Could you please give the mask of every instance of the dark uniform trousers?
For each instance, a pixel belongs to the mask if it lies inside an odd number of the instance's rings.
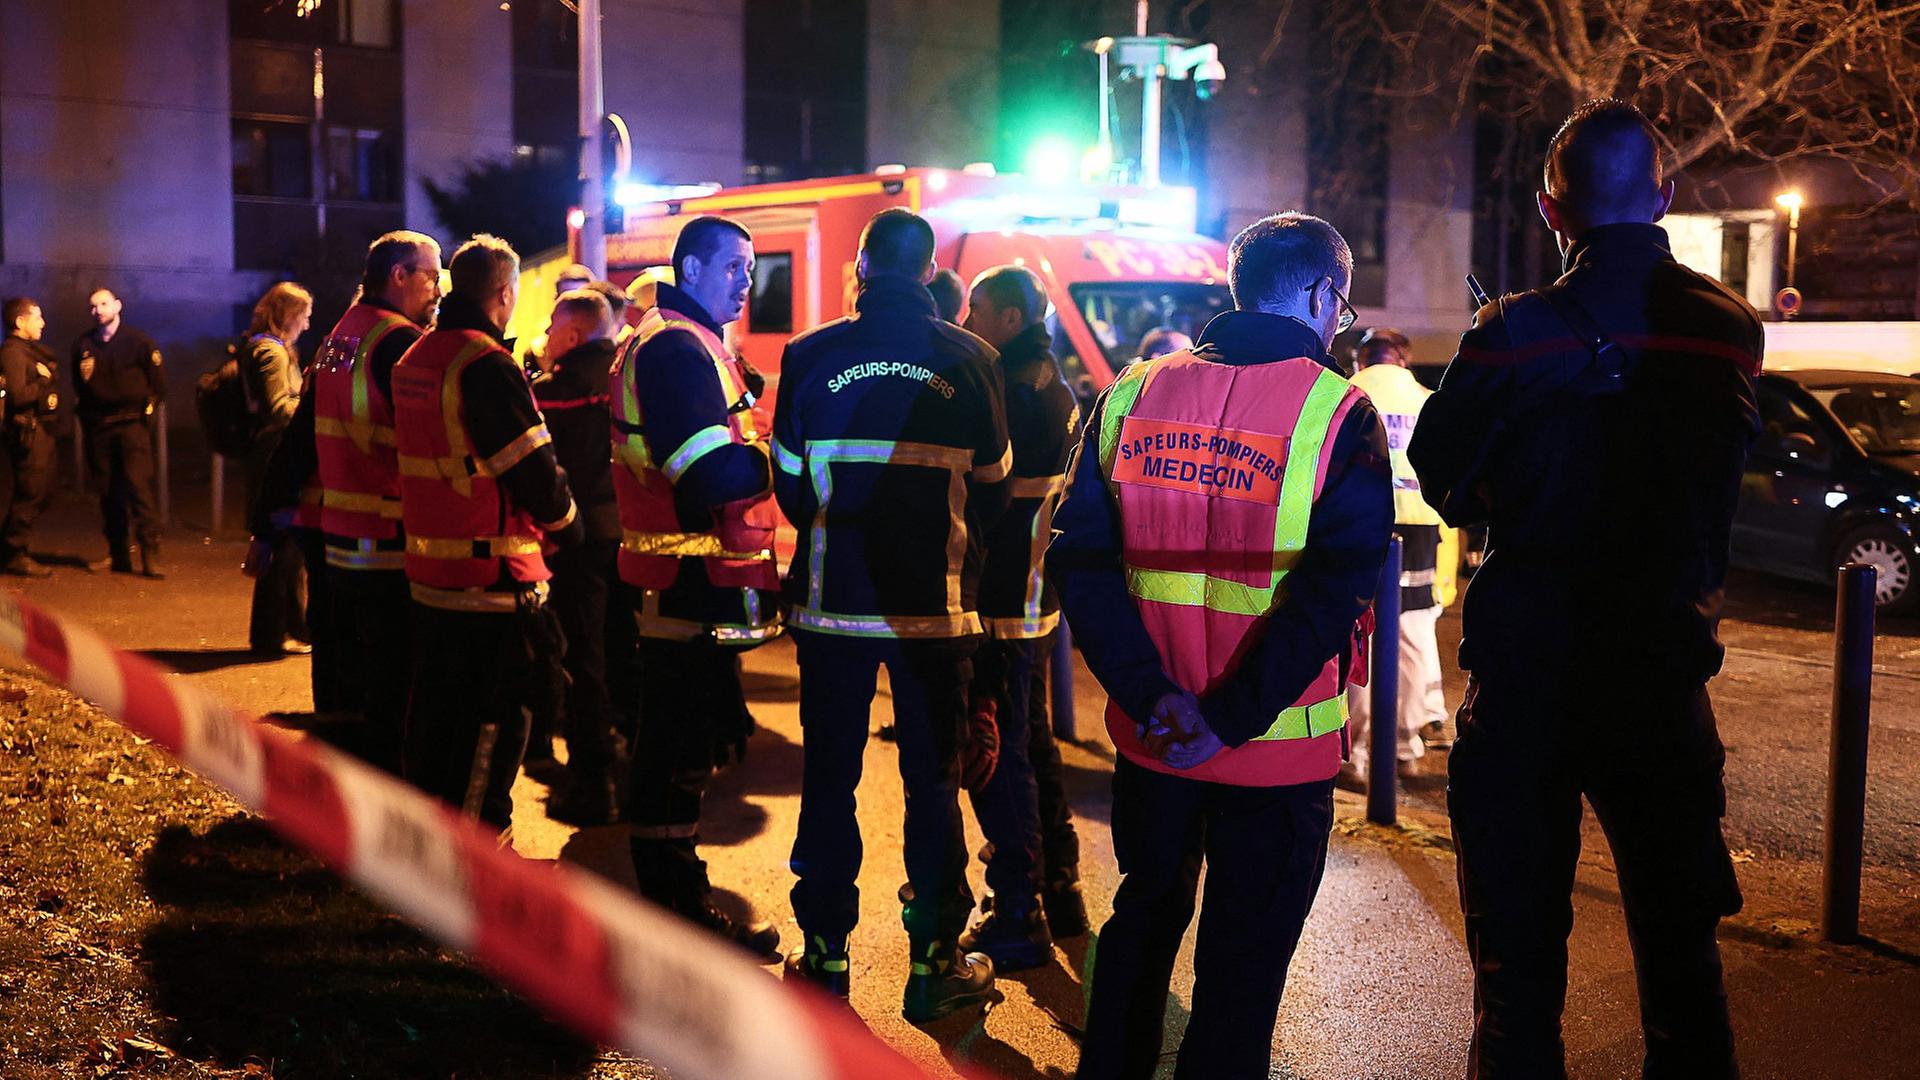
[[[114,549],[126,546],[130,535],[144,548],[157,551],[158,517],[155,490],[155,464],[151,423],[145,415],[121,419],[98,420],[86,426],[85,436],[90,471],[100,495],[104,534]]]
[[[367,762],[397,775],[401,770],[401,751],[409,698],[410,622],[414,610],[405,571],[353,569],[327,565],[324,573],[339,666],[356,685],[364,724],[355,748]]]
[[[1042,885],[1061,885],[1078,880],[1079,848],[1064,790],[1061,756],[1049,723],[1047,677],[1054,636],[1035,639],[988,639],[975,658],[975,693],[993,694],[1001,743],[999,763],[987,786],[970,796],[984,836],[994,846],[986,875],[988,887],[1007,902],[1022,903],[1035,899]]]
[[[1706,690],[1698,684],[1650,685],[1621,678],[1619,690],[1557,690],[1522,679],[1474,680],[1458,713],[1459,737],[1449,761],[1449,795],[1468,948],[1476,971],[1475,1030],[1469,1053],[1469,1077],[1566,1077],[1560,1020],[1565,999],[1572,889],[1581,840],[1582,794],[1591,803],[1613,851],[1636,970],[1646,1044],[1645,1077],[1709,1079],[1737,1076],[1716,935],[1718,919],[1738,911],[1742,902],[1722,832],[1724,755]],[[1595,729],[1612,732],[1611,747],[1596,750],[1590,738]]]
[[[300,526],[292,530],[306,569],[307,596],[305,616],[309,642],[312,646],[310,676],[313,705],[316,712],[352,712],[360,710],[364,704],[359,677],[351,669],[337,614],[338,608],[332,597],[323,533],[315,528]]]
[[[305,560],[298,540],[291,529],[281,529],[268,536],[268,562],[255,580],[252,592],[249,621],[249,643],[256,649],[277,650],[287,635],[306,641],[310,636],[303,606],[306,574]],[[257,433],[245,459],[246,504],[251,518],[261,499],[268,464],[281,440],[281,431]]]
[[[703,910],[710,890],[705,863],[697,856],[696,843],[703,795],[713,774],[716,733],[723,719],[741,710],[742,690],[737,651],[708,641],[679,641],[640,637],[638,648],[640,693],[636,741],[631,758],[630,821],[636,854],[635,864],[641,894],[684,913]]]
[[[856,881],[863,853],[855,803],[880,665],[889,672],[900,769],[905,791],[904,856],[912,900],[906,905],[906,928],[914,941],[955,940],[972,908],[973,899],[966,881],[963,826],[958,803],[960,734],[966,718],[973,657],[981,639],[868,639],[794,630],[801,677],[800,707],[804,752],[801,812],[790,864],[798,879],[790,895],[796,919],[805,934],[838,938],[849,934],[858,922],[859,896]]]
[[[495,828],[511,825],[511,790],[526,748],[530,707],[549,687],[562,650],[557,621],[546,604],[528,605],[513,613],[451,611],[415,602],[411,612],[412,678],[403,749],[403,774],[413,784]]]
[[[546,559],[553,575],[550,601],[563,629],[568,645],[564,662],[569,679],[563,709],[570,770],[577,775],[602,771],[612,764],[614,753],[612,708],[607,679],[607,634],[609,599],[616,576],[615,561],[619,540],[592,539],[556,551]]]
[[[1113,915],[1100,931],[1079,1078],[1152,1077],[1161,1059],[1164,1015],[1176,955],[1195,910],[1196,887],[1203,861],[1209,871],[1194,959],[1195,977],[1191,1014],[1176,1062],[1175,1077],[1235,1080],[1269,1076],[1272,1037],[1288,967],[1324,871],[1332,818],[1332,781],[1264,788],[1218,784],[1147,770],[1122,757],[1114,767],[1112,824],[1115,853],[1123,877],[1114,899]]]
[[[27,552],[34,524],[50,499],[56,447],[54,439],[43,418],[37,427],[16,440],[8,447],[9,467],[0,470],[0,514],[4,514],[4,525],[0,527],[0,561],[6,561]]]

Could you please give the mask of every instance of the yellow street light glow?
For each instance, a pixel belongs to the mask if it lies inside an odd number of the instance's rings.
[[[1804,200],[1801,192],[1789,190],[1776,195],[1774,201],[1782,209],[1791,213],[1799,211],[1804,206]]]

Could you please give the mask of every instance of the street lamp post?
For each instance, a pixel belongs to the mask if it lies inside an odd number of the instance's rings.
[[[1788,239],[1786,269],[1786,287],[1795,288],[1795,272],[1797,252],[1797,239],[1800,211],[1804,203],[1803,196],[1797,191],[1786,191],[1775,196],[1775,203],[1788,213]]]
[[[582,222],[578,232],[578,261],[587,266],[597,278],[605,276],[605,222],[607,195],[602,156],[603,95],[600,0],[576,0],[578,19],[579,101],[578,118]]]

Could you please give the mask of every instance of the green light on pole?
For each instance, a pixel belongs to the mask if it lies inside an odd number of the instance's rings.
[[[1029,147],[1025,161],[1025,172],[1032,179],[1041,184],[1058,185],[1067,183],[1072,180],[1079,166],[1080,154],[1068,140],[1057,136],[1046,136],[1038,139]]]

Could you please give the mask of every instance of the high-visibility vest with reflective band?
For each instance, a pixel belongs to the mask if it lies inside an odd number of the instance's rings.
[[[778,575],[772,549],[776,520],[771,491],[723,505],[714,512],[711,528],[693,533],[682,529],[672,486],[686,470],[708,453],[728,445],[760,445],[765,442],[741,365],[717,335],[692,317],[657,306],[646,312],[611,368],[613,475],[622,533],[617,560],[621,580],[648,592],[636,613],[647,636],[695,637],[709,629],[659,609],[657,592],[670,588],[678,579],[683,559],[699,559],[710,584],[718,588],[743,590],[737,618],[709,627],[722,640],[749,642],[767,639],[781,632],[778,608],[753,592],[778,588]],[[676,448],[650,447],[636,384],[629,368],[649,341],[668,330],[688,331],[699,341],[713,364],[723,397],[732,404],[727,424],[700,429]],[[655,450],[667,452],[664,460],[655,461]]]
[[[478,460],[464,418],[460,378],[468,366],[491,354],[512,361],[496,340],[473,330],[434,330],[405,352],[392,373],[393,406],[406,542],[404,566],[415,598],[430,605],[458,610],[513,611],[516,602],[512,592],[486,591],[500,580],[503,566],[511,580],[531,585],[551,577],[542,556],[543,531],[531,516],[505,499],[494,478],[551,439],[542,423],[531,429],[489,460]]]
[[[399,314],[364,303],[351,306],[324,342],[316,358],[309,392],[315,395],[315,439],[322,489],[322,529],[332,537],[359,542],[353,550],[331,542],[327,554],[329,564],[352,569],[402,569],[403,555],[399,547],[401,507],[393,409],[372,378],[370,356],[389,334],[419,329]]]
[[[1102,411],[1099,444],[1101,469],[1118,504],[1127,587],[1174,683],[1200,696],[1232,674],[1285,594],[1284,580],[1306,541],[1311,513],[1325,479],[1334,433],[1360,394],[1342,378],[1309,357],[1242,366],[1211,362],[1184,351],[1130,367],[1113,388]],[[1116,749],[1143,767],[1202,780],[1246,786],[1273,786],[1323,780],[1334,776],[1346,747],[1345,676],[1364,669],[1368,617],[1355,627],[1351,666],[1343,672],[1340,657],[1330,658],[1301,697],[1279,713],[1262,735],[1191,770],[1176,771],[1143,752],[1132,721],[1110,701],[1106,721]]]
[[[1441,515],[1424,500],[1418,478],[1408,458],[1407,451],[1420,411],[1431,394],[1408,369],[1383,362],[1366,368],[1353,375],[1352,384],[1368,396],[1379,415],[1386,436],[1393,481],[1396,523],[1410,525],[1438,525],[1442,523]]]

